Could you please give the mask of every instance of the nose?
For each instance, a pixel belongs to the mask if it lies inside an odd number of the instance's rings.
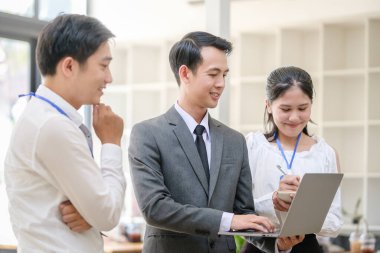
[[[300,117],[299,116],[297,111],[294,111],[290,113],[289,117],[289,121],[296,122],[298,121]]]
[[[105,83],[108,84],[112,83],[113,80],[112,75],[110,70],[108,68],[108,70],[105,77]]]
[[[221,89],[225,87],[225,78],[223,75],[219,78],[218,79],[215,85],[217,88],[221,88]]]

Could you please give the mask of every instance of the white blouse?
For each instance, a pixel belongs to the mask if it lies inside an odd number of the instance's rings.
[[[273,192],[278,189],[279,184],[282,173],[277,168],[277,164],[287,171],[287,165],[277,146],[268,142],[263,133],[258,132],[256,133],[251,133],[246,136],[247,141],[248,153],[253,185],[253,193],[256,213],[268,217],[277,225],[279,224],[272,201]],[[302,176],[306,173],[337,173],[337,165],[335,150],[325,142],[323,138],[313,137],[316,142],[308,151],[297,152],[293,161],[292,170],[293,174]],[[318,235],[323,236],[336,237],[343,223],[341,215],[341,207],[340,188],[334,199],[321,231]],[[293,153],[293,149],[288,151],[284,151],[289,162]]]

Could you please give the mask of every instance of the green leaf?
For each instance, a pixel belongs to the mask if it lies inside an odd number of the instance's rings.
[[[241,249],[243,246],[245,241],[244,237],[235,235],[234,237],[236,246],[236,253],[240,253]]]

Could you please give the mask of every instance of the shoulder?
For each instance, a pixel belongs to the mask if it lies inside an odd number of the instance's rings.
[[[64,116],[62,115],[56,114],[48,117],[42,122],[41,121],[40,130],[41,134],[50,135],[54,135],[54,137],[58,137],[62,135],[65,135],[69,133],[78,133],[80,132],[79,127],[76,126],[71,120]]]
[[[259,131],[255,132],[251,132],[247,134],[245,138],[246,138],[247,144],[248,149],[251,149],[268,144],[269,144],[263,133]]]
[[[339,172],[340,170],[339,159],[337,151],[330,145],[321,137],[313,137],[317,142],[314,149],[314,154],[318,154],[318,159],[323,159],[321,160],[325,161],[326,168],[331,168],[335,170],[336,168]]]
[[[237,138],[245,140],[243,134],[236,130],[227,126],[219,121],[215,119],[211,118],[211,122],[209,122],[213,124],[217,127],[218,127],[225,137]]]
[[[164,125],[163,124],[168,122],[165,119],[164,115],[161,115],[150,119],[144,120],[135,124],[132,128],[132,131],[140,131],[157,128],[163,128]]]
[[[37,134],[37,147],[44,149],[47,147],[54,147],[57,151],[72,147],[76,148],[84,143],[84,136],[78,126],[74,124],[71,120],[61,115],[56,115],[47,118],[41,125],[39,131],[35,134]]]
[[[319,151],[328,156],[336,156],[336,152],[334,148],[326,142],[324,138],[318,136],[314,136],[312,137],[316,142],[316,147]]]

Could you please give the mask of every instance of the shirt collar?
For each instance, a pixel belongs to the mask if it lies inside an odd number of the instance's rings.
[[[174,106],[177,111],[183,119],[188,127],[191,133],[193,133],[195,129],[198,124],[192,116],[179,106],[178,101],[177,101]],[[206,131],[206,135],[207,141],[210,137],[209,130],[209,121],[208,123],[209,116],[208,118],[209,113],[207,111],[204,117],[200,123],[200,125],[204,126]]]
[[[65,112],[74,123],[78,126],[82,125],[83,118],[78,112],[76,109],[60,96],[44,85],[42,83],[38,88],[36,92],[36,94],[37,94],[46,98],[53,102],[55,104]]]

